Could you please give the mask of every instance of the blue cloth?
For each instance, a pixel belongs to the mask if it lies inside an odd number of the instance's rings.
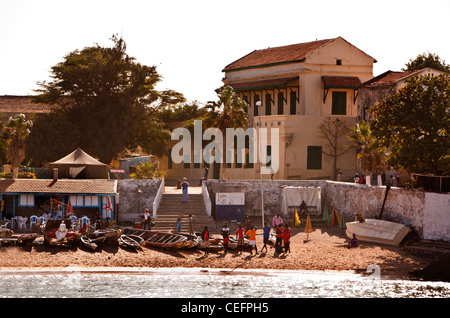
[[[187,187],[185,188],[183,188],[182,193],[182,202],[187,202],[188,200],[188,191]]]
[[[270,230],[271,230],[270,226],[265,226],[263,229],[263,237],[264,243],[267,243],[269,239],[270,234]]]

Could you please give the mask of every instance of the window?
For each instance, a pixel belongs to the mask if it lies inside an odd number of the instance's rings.
[[[297,96],[296,92],[295,91],[291,91],[290,94],[290,113],[291,115],[295,115],[296,114]]]
[[[320,146],[308,146],[307,149],[307,169],[314,170],[318,170],[322,169],[322,147]]]
[[[267,145],[266,148],[267,161],[268,160],[269,160],[266,164],[266,168],[267,167],[271,166],[271,145]],[[270,157],[270,160],[269,159]]]
[[[34,195],[20,195],[19,202],[19,206],[34,206]]]
[[[71,203],[72,206],[75,207],[80,206],[84,206],[84,197],[82,196],[75,195],[71,195],[69,199]]]
[[[85,196],[84,199],[84,206],[98,206],[98,196]]]
[[[271,115],[271,111],[272,101],[271,94],[266,94],[265,97],[265,113],[266,117],[267,115]]]
[[[332,95],[332,110],[331,114],[334,115],[346,115],[347,93],[345,92],[333,92]]]
[[[342,65],[342,60],[341,59],[337,59],[336,61],[336,65]]]
[[[278,115],[282,115],[283,114],[284,98],[283,92],[279,92],[278,95],[278,101],[277,99],[278,107]]]
[[[258,116],[259,108],[260,107],[256,106],[256,104],[260,99],[259,95],[255,94],[254,97],[254,116]]]

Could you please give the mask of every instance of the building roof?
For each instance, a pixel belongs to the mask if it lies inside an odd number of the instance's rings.
[[[444,73],[437,69],[430,67],[426,67],[419,70],[411,71],[393,71],[389,70],[363,83],[362,82],[362,86],[368,87],[387,86],[393,85],[401,81],[413,76],[430,73],[432,74],[437,72],[439,74]]]
[[[373,86],[380,86],[393,85],[402,79],[411,75],[412,74],[418,72],[416,71],[401,71],[403,72],[389,70],[389,71],[383,73],[363,83],[362,82],[362,86],[370,87]]]
[[[267,65],[284,63],[297,62],[303,61],[308,53],[332,40],[328,39],[326,40],[322,40],[277,47],[259,50],[255,50],[245,56],[226,66],[222,71],[228,71],[259,66],[267,66]]]
[[[362,84],[359,78],[354,76],[322,76],[323,83],[326,88],[353,88],[358,87]]]
[[[93,179],[82,179],[78,180],[70,179],[58,179],[55,181],[52,179],[0,179],[0,193],[4,194],[25,193],[58,194],[102,194],[115,195],[117,192],[117,180]]]
[[[241,58],[226,66],[223,70],[223,72],[230,71],[235,71],[248,68],[261,67],[280,64],[300,62],[304,61],[309,53],[325,45],[338,39],[340,39],[348,43],[346,40],[341,37],[335,38],[295,44],[258,50],[255,50]],[[374,58],[372,62],[377,62]],[[360,50],[362,53],[366,54]]]
[[[0,96],[0,112],[3,113],[26,113],[24,114],[31,113],[49,113],[53,106],[48,104],[36,103],[32,102],[33,96],[24,96],[8,95]]]
[[[232,87],[234,91],[244,91],[262,89],[267,89],[279,87],[284,87],[289,83],[298,80],[298,76],[294,77],[289,77],[270,79],[264,80],[250,81],[246,82],[234,83],[226,84]]]

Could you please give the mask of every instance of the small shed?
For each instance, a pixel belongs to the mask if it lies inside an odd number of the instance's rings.
[[[289,215],[289,209],[296,208],[298,209],[302,203],[304,200],[308,208],[308,213],[318,216],[321,212],[321,188],[312,186],[300,186],[296,187],[292,186],[287,186],[282,188],[281,195],[281,212],[284,216]]]
[[[80,148],[77,148],[76,150],[64,157],[48,165],[50,173],[54,174],[53,173],[54,169],[58,169],[58,178],[85,179],[109,179],[109,165],[102,163],[89,155]]]
[[[245,207],[245,192],[232,192],[228,193],[222,192],[217,192],[216,195],[216,221],[244,221],[245,217],[244,211]]]

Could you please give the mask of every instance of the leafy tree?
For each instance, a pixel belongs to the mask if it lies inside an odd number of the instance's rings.
[[[414,71],[422,69],[426,67],[429,67],[437,69],[447,73],[450,72],[450,65],[446,64],[437,54],[433,54],[428,51],[428,54],[424,53],[418,55],[414,60],[412,58],[407,64],[406,62],[406,67],[401,70],[406,71]]]
[[[197,101],[186,103],[172,107],[166,107],[158,110],[156,115],[158,119],[165,123],[180,122],[192,120],[200,117],[204,115],[207,111],[205,108],[201,107]]]
[[[370,124],[371,130],[382,146],[389,147],[389,151],[387,163],[391,166],[402,168],[411,173],[436,174],[449,174],[450,139],[448,133],[450,125],[450,81],[448,75],[430,76],[414,77],[407,81],[407,85],[396,94],[389,96],[371,109],[374,117]]]
[[[19,169],[20,165],[25,158],[25,140],[28,135],[33,124],[30,120],[26,120],[24,114],[21,114],[14,118],[10,118],[6,125],[4,129],[6,140],[8,147],[6,155],[8,160],[10,161],[13,166],[13,178],[18,178],[19,174]]]
[[[97,45],[74,51],[65,56],[64,60],[51,68],[52,82],[40,82],[41,89],[37,90],[40,94],[36,101],[58,105],[48,118],[41,117],[30,141],[34,143],[38,142],[42,148],[64,148],[65,144],[81,147],[107,164],[126,148],[134,149],[138,146],[143,146],[147,152],[161,156],[165,151],[165,144],[160,140],[167,140],[170,135],[154,115],[160,107],[166,107],[186,101],[181,94],[171,90],[159,91],[155,89],[156,84],[162,80],[154,66],[141,65],[126,53],[126,45],[123,39],[113,35],[113,47],[101,47]],[[50,137],[62,132],[66,139],[57,138],[58,144]],[[45,123],[51,123],[53,131],[45,128]],[[38,159],[44,161],[42,155]],[[33,159],[35,154],[31,152]]]
[[[234,94],[234,90],[229,86],[225,86],[222,90],[217,93],[218,101],[209,101],[205,107],[207,112],[201,117],[204,128],[217,128],[223,133],[223,149],[222,153],[223,157],[222,164],[222,180],[228,180],[226,157],[226,146],[227,142],[226,137],[226,128],[234,128],[232,129],[240,128],[246,129],[248,124],[247,111],[247,104]]]
[[[384,154],[384,147],[381,146],[371,130],[369,125],[364,121],[362,121],[355,126],[357,127],[351,128],[351,133],[348,138],[356,146],[357,152],[357,159],[360,160],[361,168],[363,170],[370,176],[372,172],[377,172],[375,173],[380,174],[384,168],[385,157]],[[369,177],[367,180],[371,179]]]
[[[158,179],[164,177],[164,172],[160,170],[159,169],[159,162],[155,162],[147,161],[141,163],[136,166],[136,172],[131,174],[130,177],[133,179]]]

